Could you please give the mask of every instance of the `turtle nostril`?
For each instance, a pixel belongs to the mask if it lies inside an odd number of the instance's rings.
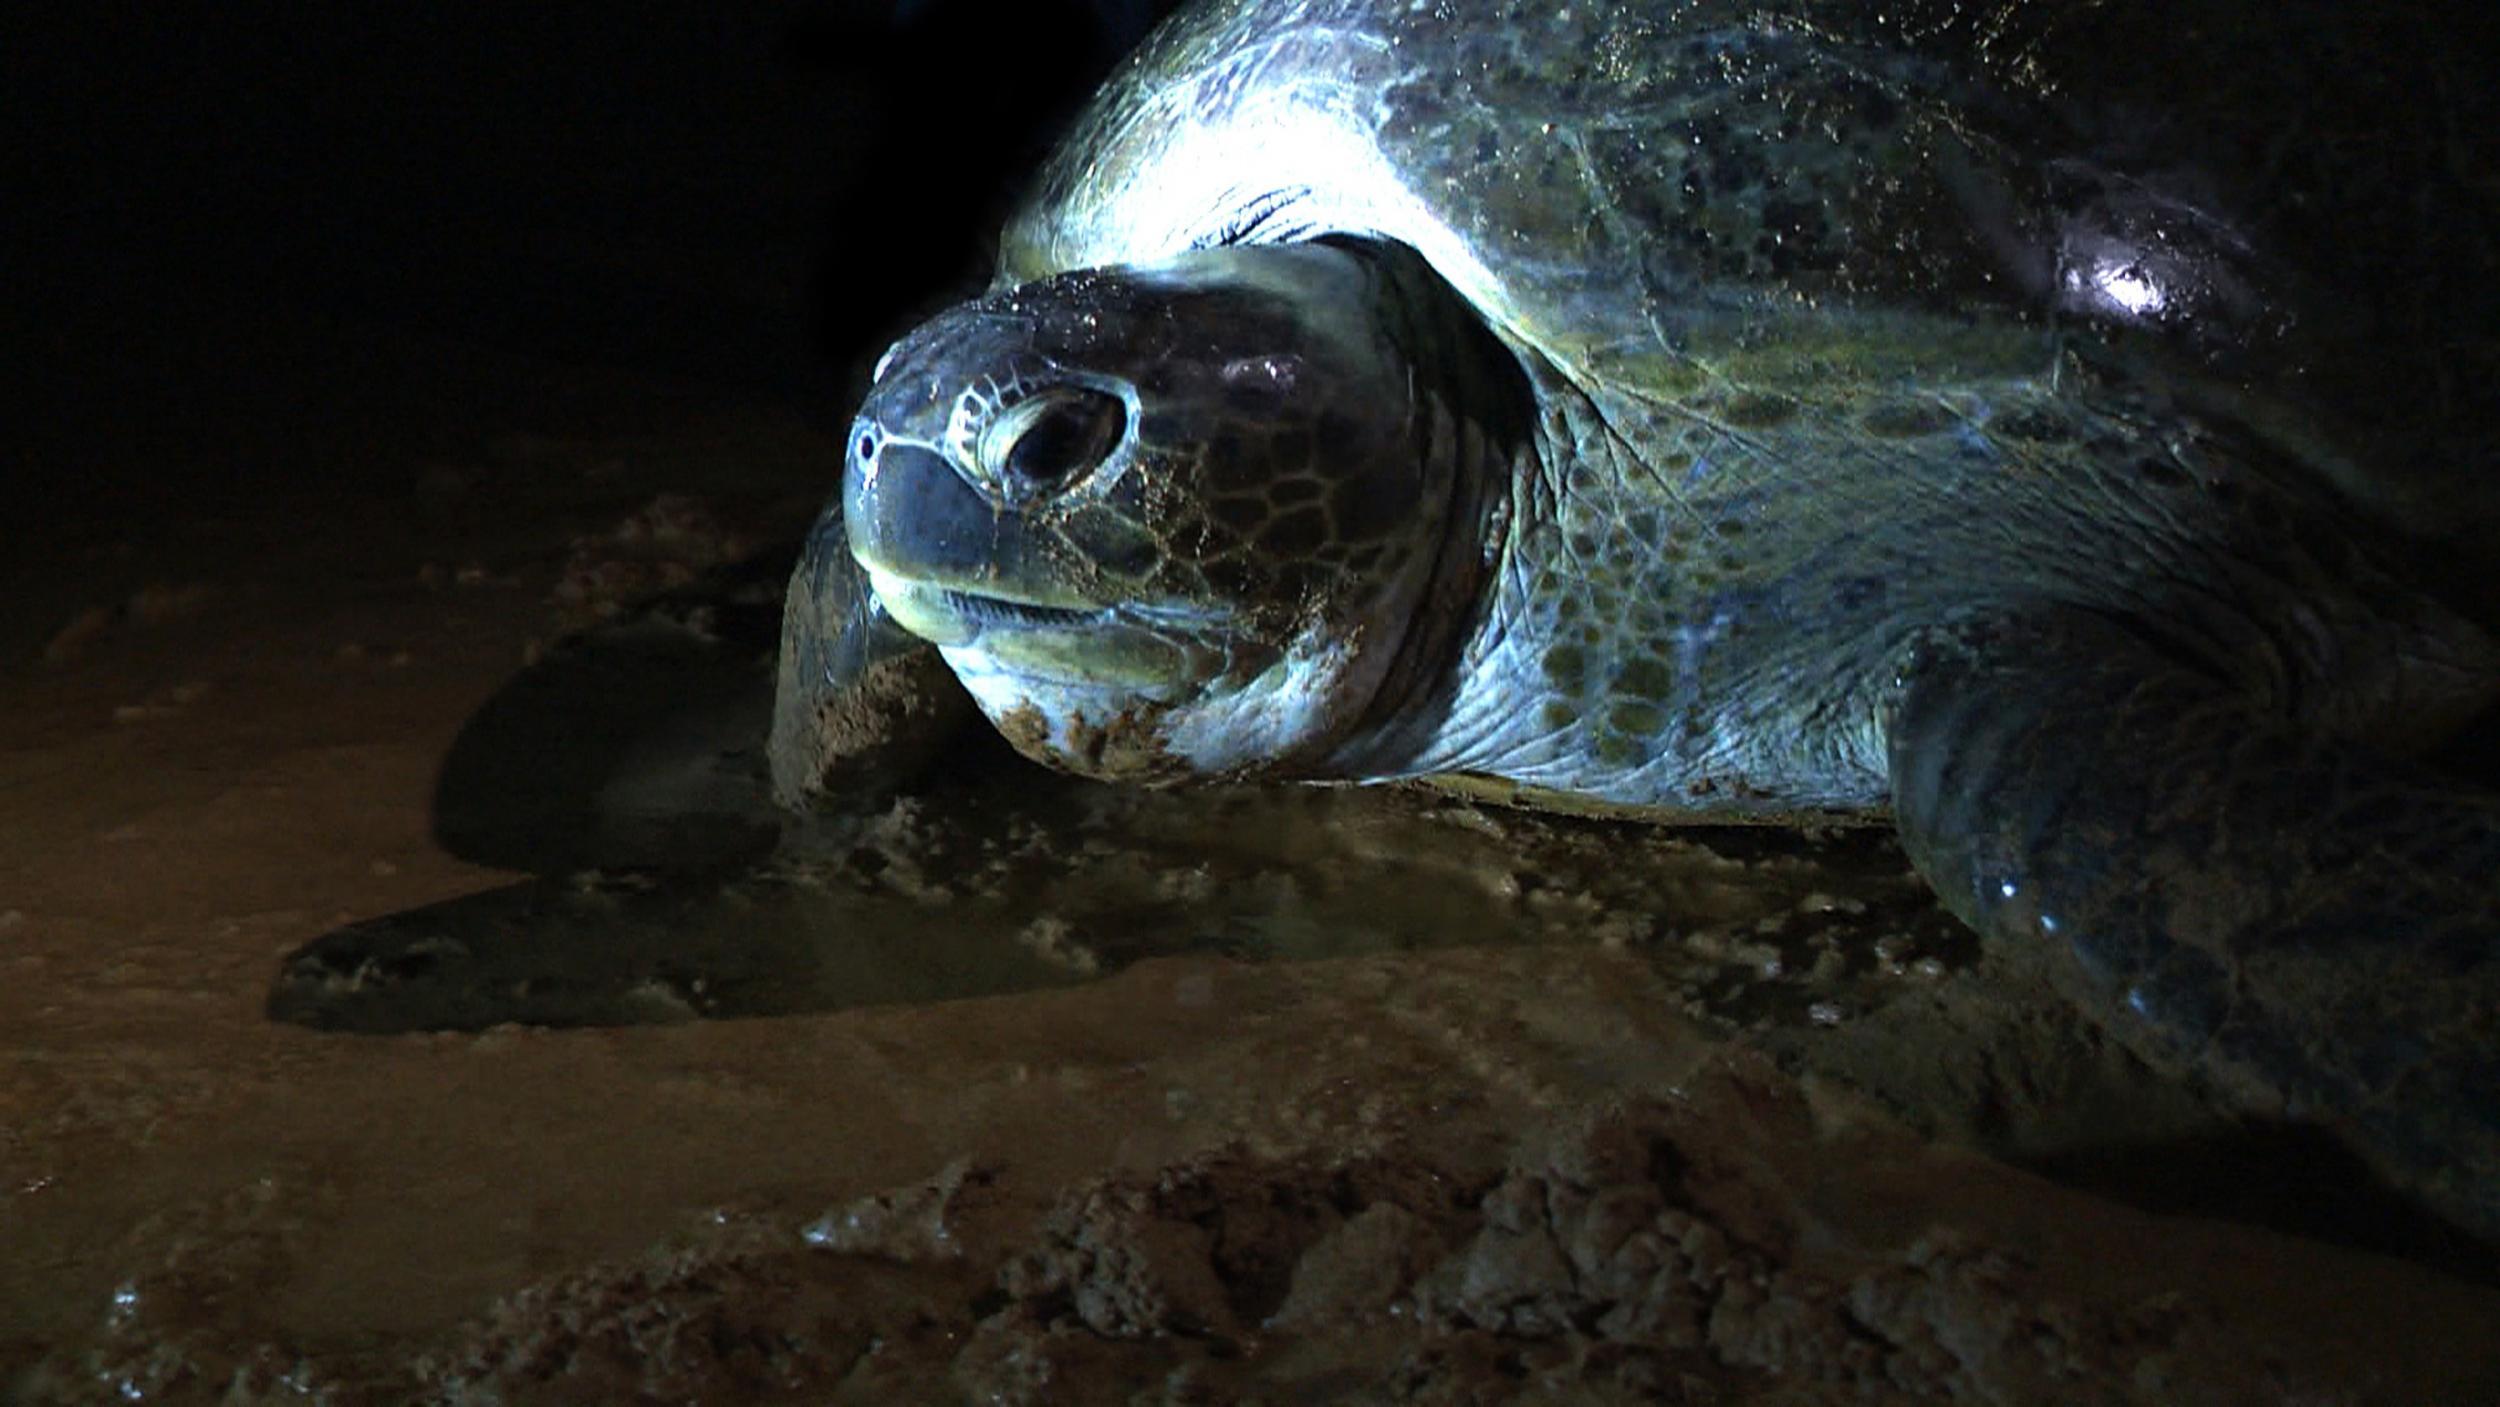
[[[1083,387],[1048,392],[1024,423],[1004,456],[1004,474],[1030,488],[1054,488],[1078,478],[1098,465],[1118,443],[1126,428],[1127,411],[1118,397]]]

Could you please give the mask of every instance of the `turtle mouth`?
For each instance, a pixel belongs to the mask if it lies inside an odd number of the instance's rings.
[[[1074,686],[1123,688],[1155,693],[1202,680],[1222,668],[1230,653],[1210,638],[1223,615],[1178,605],[1125,604],[1097,607],[1058,606],[905,579],[870,568],[871,582],[887,613],[906,630],[940,648],[957,669]]]
[[[907,630],[939,646],[968,644],[991,632],[1016,633],[1031,631],[1079,632],[1104,626],[1113,615],[1108,609],[1056,606],[912,580],[870,567],[871,586],[890,615]]]
[[[1049,606],[943,588],[933,591],[938,607],[951,615],[978,628],[1077,630],[1108,623],[1113,612],[1102,608],[1087,609]]]

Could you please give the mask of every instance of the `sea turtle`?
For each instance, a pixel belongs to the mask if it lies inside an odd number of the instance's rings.
[[[2324,1121],[2449,1217],[2500,1233],[2500,804],[2401,758],[2425,752],[2500,695],[2500,642],[2423,583],[2425,507],[2459,515],[2482,467],[2419,371],[2475,309],[2425,283],[2384,301],[2335,296],[2330,245],[2383,253],[2424,235],[2404,209],[2337,230],[2304,211],[2298,111],[2249,114],[2266,58],[2205,66],[2181,6],[1866,5],[1835,0],[1198,0],[1156,33],[1081,119],[1004,233],[993,291],[932,318],[885,353],[849,438],[847,472],[790,589],[771,764],[781,794],[807,804],[922,717],[939,659],[1016,748],[1054,766],[1121,780],[1433,778],[1518,801],[1677,819],[1882,817],[1951,909],[1994,941],[2056,948],[2069,993],[2148,1058],[2195,1069],[2250,1108]],[[2345,145],[2334,180],[2380,181],[2379,159]]]

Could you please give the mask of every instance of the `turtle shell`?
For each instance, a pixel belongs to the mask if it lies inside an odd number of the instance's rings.
[[[2050,369],[2069,354],[2110,360],[2244,424],[2347,491],[2422,531],[2488,492],[2490,439],[2453,395],[2425,416],[2423,396],[2491,358],[2490,205],[2437,159],[2442,113],[2354,99],[2353,84],[2436,61],[2348,15],[2271,21],[2226,0],[2170,4],[1791,1],[1614,4],[1505,0],[1209,0],[1177,14],[1114,78],[1057,152],[1001,240],[1003,284],[1079,267],[1156,261],[1192,247],[1361,233],[1414,246],[1541,377],[1564,377],[1611,411],[1664,403],[1722,419],[1831,383],[1918,385]],[[2360,277],[2402,282],[2403,302],[2349,296]],[[2380,200],[2391,171],[2409,179],[2410,200]]]

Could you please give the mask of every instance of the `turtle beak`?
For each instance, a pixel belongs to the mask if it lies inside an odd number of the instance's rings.
[[[916,444],[888,439],[870,456],[855,459],[846,473],[844,515],[852,556],[870,570],[909,580],[932,580],[958,586],[998,575],[1002,554],[1014,552],[1009,515],[978,492],[937,453]]]
[[[846,474],[843,517],[851,553],[889,617],[907,632],[941,648],[956,668],[1096,686],[1154,689],[1205,676],[1223,662],[1196,641],[1203,622],[1197,615],[1118,607],[1040,594],[1057,576],[1043,556],[1047,534],[1017,512],[994,505],[934,450],[887,436],[868,454],[855,457]]]
[[[889,437],[872,454],[855,459],[846,474],[844,520],[851,555],[870,577],[891,615],[909,631],[941,646],[969,643],[986,628],[1078,627],[1103,614],[1093,603],[1051,598],[1042,589],[1058,575],[1041,556],[1043,534],[1018,513],[993,503],[932,449]]]

